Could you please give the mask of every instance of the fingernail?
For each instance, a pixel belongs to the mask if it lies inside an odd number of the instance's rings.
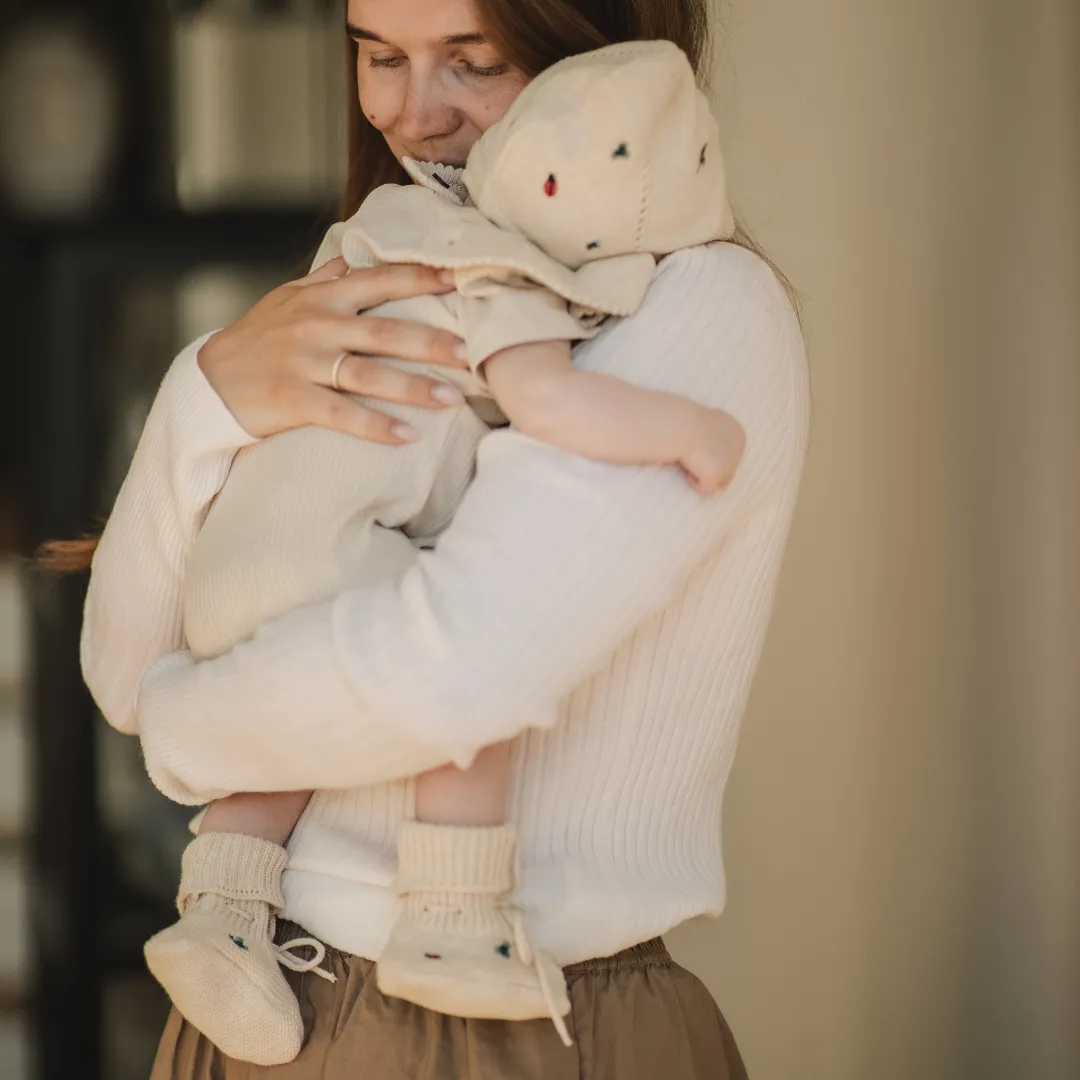
[[[463,342],[458,342],[453,347],[453,356],[459,360],[468,360],[468,350],[467,345]]]
[[[420,437],[420,432],[412,426],[402,422],[399,422],[392,425],[391,429],[391,434],[397,438],[407,442],[412,442],[417,441]]]
[[[457,388],[448,384],[440,384],[433,388],[431,392],[433,398],[444,404],[451,405],[456,405],[464,403],[464,394]]]

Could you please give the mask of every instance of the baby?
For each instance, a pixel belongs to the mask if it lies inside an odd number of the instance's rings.
[[[477,446],[491,424],[508,420],[526,435],[600,462],[678,466],[703,497],[729,484],[746,445],[742,428],[730,414],[574,366],[570,343],[594,337],[605,317],[631,315],[641,303],[660,255],[731,236],[733,230],[716,125],[684,54],[668,41],[616,44],[561,61],[529,83],[506,114],[473,147],[464,170],[405,159],[414,186],[387,185],[372,193],[351,220],[332,228],[315,262],[343,253],[351,268],[410,261],[454,270],[455,292],[381,304],[371,314],[410,318],[458,333],[467,343],[470,371],[437,373],[458,382],[467,404],[436,412],[395,405],[389,410],[421,430],[420,440],[391,448],[313,426],[280,433],[241,450],[192,547],[184,581],[184,632],[193,655],[213,657],[252,635],[264,621],[358,585],[398,577],[448,524],[474,470]],[[506,820],[510,743],[481,750],[469,769],[444,766],[414,779],[410,809],[397,824],[398,919],[376,965],[379,990],[433,1010],[460,1016],[510,1019],[551,1018],[569,1045],[564,1018],[570,1007],[561,970],[531,946],[513,899],[518,873],[515,828]],[[237,794],[210,805],[184,857],[178,902],[181,919],[146,943],[147,963],[183,1015],[229,1056],[269,1066],[295,1058],[304,1037],[299,1008],[278,965],[322,974],[323,946],[312,938],[274,946],[275,917],[282,911],[286,843],[313,793]],[[312,945],[315,958],[301,961],[289,949]]]

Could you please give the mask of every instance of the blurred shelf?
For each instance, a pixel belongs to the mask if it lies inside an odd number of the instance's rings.
[[[290,252],[297,260],[312,252],[335,217],[328,212],[266,209],[248,211],[240,210],[196,215],[173,211],[103,217],[69,222],[39,221],[0,221],[0,243],[24,252],[82,251],[95,253],[99,259],[106,259],[111,250],[120,254],[138,250],[155,261],[145,269],[166,271],[197,259],[245,262],[266,258],[267,253]]]
[[[106,213],[71,219],[25,218],[12,215],[0,216],[0,231],[10,236],[43,236],[84,233],[101,235],[140,229],[213,228],[221,227],[232,228],[266,224],[283,226],[287,229],[297,225],[314,229],[320,221],[328,224],[332,219],[331,208],[303,207],[268,207],[264,208],[238,208],[202,213],[188,213],[176,208],[126,213]]]

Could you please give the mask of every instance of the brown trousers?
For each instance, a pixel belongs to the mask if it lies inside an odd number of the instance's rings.
[[[431,1012],[406,1002],[383,996],[376,987],[372,962],[329,949],[325,963],[338,978],[333,984],[311,973],[285,973],[298,997],[307,1035],[302,1052],[291,1064],[265,1068],[226,1058],[173,1009],[163,1035],[150,1080],[512,1080],[746,1080],[747,1075],[730,1029],[702,982],[672,960],[661,939],[654,939],[611,957],[574,964],[565,970],[573,1013],[566,1020],[576,1045],[565,1048],[550,1021],[467,1020]],[[295,924],[281,923],[278,942],[305,935]]]

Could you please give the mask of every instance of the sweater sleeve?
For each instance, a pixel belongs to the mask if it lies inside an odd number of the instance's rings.
[[[236,791],[352,787],[413,775],[449,761],[466,767],[480,748],[554,721],[557,702],[606,664],[622,640],[668,603],[688,578],[742,523],[792,497],[801,470],[808,420],[805,355],[797,320],[775,277],[758,258],[729,244],[675,253],[663,262],[641,310],[579,349],[576,362],[586,369],[607,371],[642,385],[684,394],[734,413],[748,432],[748,449],[732,486],[709,499],[695,494],[675,467],[614,465],[586,460],[509,429],[491,432],[481,444],[475,479],[434,552],[424,552],[403,579],[347,590],[332,600],[304,607],[265,624],[253,637],[219,657],[199,662],[179,651],[150,667],[139,694],[139,718],[147,767],[157,786],[177,802],[198,803]]]
[[[93,556],[81,630],[80,659],[84,679],[107,722],[125,733],[137,732],[135,701],[139,682],[151,663],[183,646],[180,598],[185,559],[212,499],[222,486],[236,450],[256,440],[237,421],[206,380],[197,362],[198,352],[209,333],[193,342],[176,357],[166,374],[149,413],[131,463]]]

